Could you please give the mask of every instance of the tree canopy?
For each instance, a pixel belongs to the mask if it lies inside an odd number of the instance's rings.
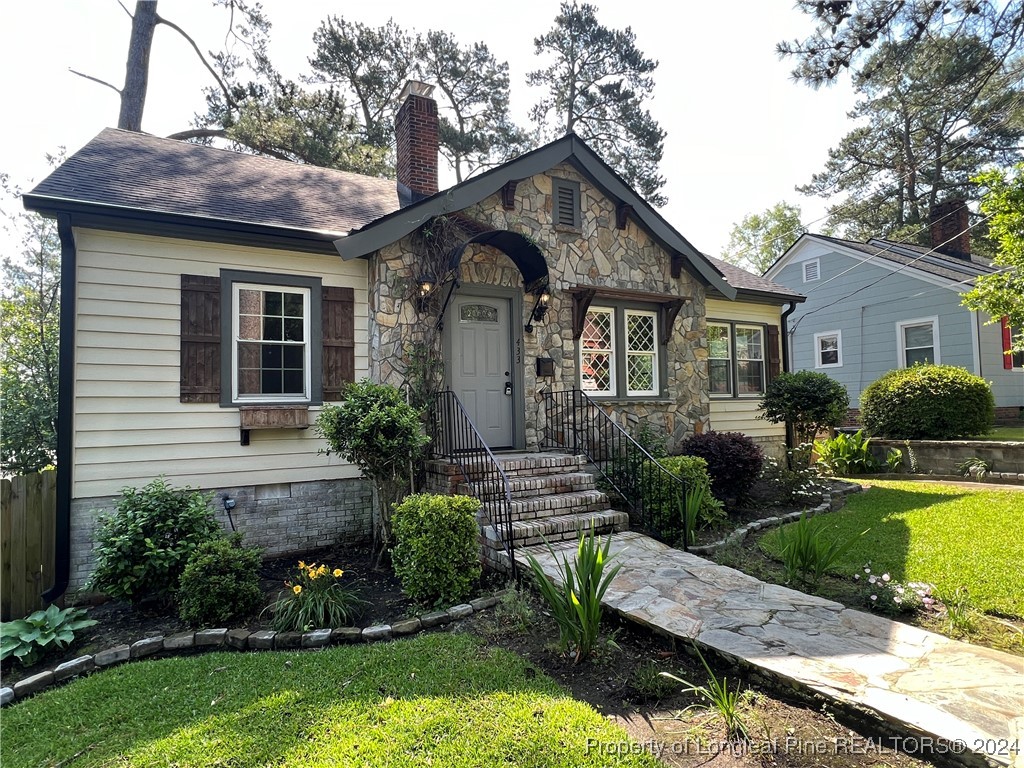
[[[808,229],[801,224],[801,209],[782,200],[761,213],[750,214],[732,228],[728,245],[721,255],[723,260],[762,274]]]
[[[988,164],[1009,165],[1020,157],[1024,123],[1021,80],[1010,71],[1001,71],[982,81],[975,74],[994,65],[998,55],[983,41],[974,37],[943,37],[915,42],[884,43],[868,58],[865,69],[875,75],[855,74],[854,86],[862,97],[848,116],[858,123],[830,152],[826,167],[798,191],[832,199],[845,192],[847,197],[829,208],[829,226],[854,239],[885,236],[903,239],[928,238],[922,227],[932,206],[947,198],[973,199],[972,177]],[[876,61],[897,56],[902,63],[897,69],[874,66]]]
[[[546,67],[527,73],[528,84],[545,88],[546,94],[530,112],[542,138],[553,139],[572,131],[588,142],[593,149],[651,204],[661,206],[668,200],[660,191],[666,182],[659,170],[666,133],[643,105],[652,95],[654,82],[651,76],[659,62],[645,56],[637,46],[632,29],[614,30],[599,23],[594,5],[563,1],[552,28],[534,40],[536,54],[551,61]]]
[[[797,0],[796,9],[815,19],[815,29],[803,39],[779,43],[776,48],[780,56],[795,59],[794,78],[817,87],[835,82],[841,72],[848,68],[870,78],[875,71],[899,69],[906,57],[913,53],[918,45],[949,37],[973,37],[990,45],[994,58],[990,63],[976,72],[977,79],[982,82],[999,70],[1007,60],[1018,52],[1024,31],[1024,0],[901,0],[897,3],[890,0]],[[904,45],[897,47],[890,46],[895,41],[903,41]],[[873,54],[873,60],[865,65],[865,60]]]
[[[1010,173],[997,169],[992,169],[976,177],[975,181],[985,189],[980,206],[982,213],[988,217],[989,236],[998,244],[992,264],[1000,270],[996,274],[979,277],[975,282],[975,287],[964,295],[963,302],[969,309],[985,311],[996,321],[1005,316],[1014,330],[1013,345],[1016,351],[1024,350],[1024,279],[1024,163],[1020,163]]]

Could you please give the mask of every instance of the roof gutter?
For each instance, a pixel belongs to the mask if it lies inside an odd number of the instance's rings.
[[[77,252],[70,216],[64,213],[57,215],[58,234],[61,246],[58,387],[56,507],[55,514],[55,563],[54,584],[40,596],[47,603],[51,603],[65,593],[69,584],[70,566],[70,513],[72,490],[72,472],[74,381],[74,357],[75,345]]]

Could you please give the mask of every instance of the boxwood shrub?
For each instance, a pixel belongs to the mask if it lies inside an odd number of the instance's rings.
[[[415,494],[407,497],[393,510],[392,521],[396,543],[392,551],[393,568],[407,595],[419,603],[440,605],[457,603],[469,595],[481,573],[479,546],[480,529],[476,517],[481,502],[471,497],[424,494]]]
[[[890,371],[867,387],[861,395],[861,416],[865,427],[872,435],[896,439],[949,439],[981,435],[991,430],[995,405],[989,383],[964,369],[952,366],[928,364]]]
[[[648,463],[644,468],[645,507],[650,513],[650,523],[657,535],[669,544],[678,545],[682,544],[684,523],[676,492],[677,484]],[[701,457],[680,455],[657,460],[662,467],[685,481],[688,486],[697,483],[710,484],[710,479],[706,461]],[[709,493],[705,498],[698,516],[697,526],[702,528],[725,517],[723,503]]]
[[[701,457],[706,461],[713,495],[722,500],[745,497],[759,477],[764,463],[764,452],[749,436],[736,432],[721,432],[710,431],[687,438],[680,447],[681,454]]]
[[[243,546],[241,533],[230,537],[213,540],[199,545],[189,558],[181,578],[177,596],[180,617],[189,625],[197,628],[223,625],[246,617],[260,607],[264,596],[260,588],[259,573],[262,552],[257,548]]]

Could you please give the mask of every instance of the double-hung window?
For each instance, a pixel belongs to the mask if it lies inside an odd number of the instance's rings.
[[[655,397],[660,395],[663,376],[661,369],[663,357],[658,332],[658,315],[655,311],[618,307],[592,307],[586,311],[579,344],[580,389],[594,396]]]
[[[305,287],[259,285],[252,283],[232,283],[232,310],[233,332],[232,358],[233,396],[236,401],[309,401],[311,396],[310,289]]]
[[[707,325],[709,348],[709,394],[723,396],[736,396],[759,395],[764,393],[766,382],[766,328],[761,325],[714,321],[709,321]]]
[[[814,334],[815,352],[815,363],[817,368],[842,367],[842,354],[841,331],[836,330]]]
[[[939,363],[938,340],[938,321],[935,317],[897,323],[897,339],[899,347],[899,364],[901,368],[908,368],[920,363]]]

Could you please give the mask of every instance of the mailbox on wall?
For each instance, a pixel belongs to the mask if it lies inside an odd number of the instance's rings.
[[[554,377],[555,373],[554,362],[554,358],[538,357],[536,360],[536,373],[538,377]]]

